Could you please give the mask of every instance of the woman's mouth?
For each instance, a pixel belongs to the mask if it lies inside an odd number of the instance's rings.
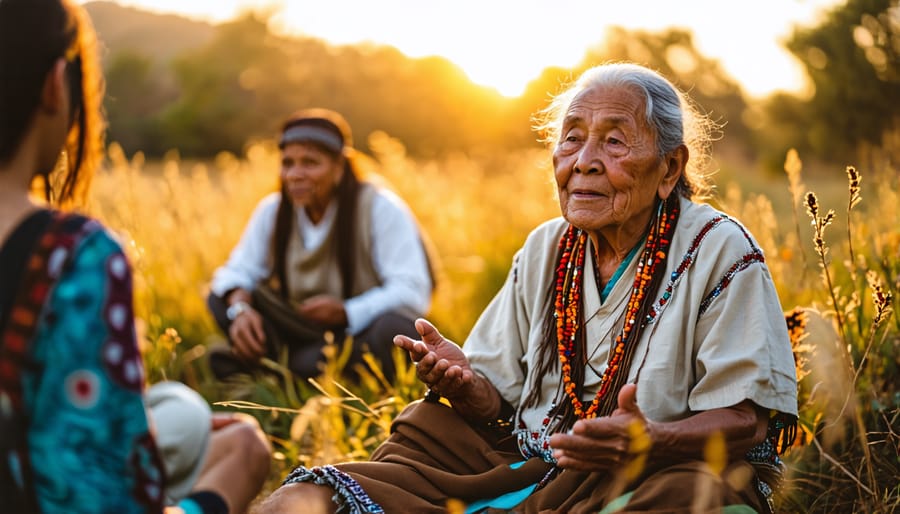
[[[576,189],[569,192],[570,197],[577,199],[595,199],[604,196],[603,194],[597,191],[582,189]]]

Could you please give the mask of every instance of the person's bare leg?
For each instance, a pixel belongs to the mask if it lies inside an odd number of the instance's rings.
[[[280,487],[261,503],[253,514],[333,514],[336,510],[336,505],[332,499],[334,492],[331,488],[310,483],[292,483]]]
[[[228,505],[229,513],[234,514],[244,513],[261,489],[269,473],[271,458],[271,446],[255,419],[251,416],[241,413],[235,413],[223,417],[218,414],[214,415],[213,430],[210,437],[209,446],[202,470],[192,491],[211,491],[220,495]]]

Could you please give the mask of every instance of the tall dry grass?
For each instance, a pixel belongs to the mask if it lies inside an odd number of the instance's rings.
[[[761,193],[747,193],[745,188],[723,180],[714,203],[742,221],[759,238],[785,310],[803,307],[806,329],[797,333],[795,352],[800,380],[802,442],[786,456],[791,478],[777,498],[784,512],[891,512],[900,506],[898,444],[900,409],[900,321],[892,315],[900,282],[900,202],[896,169],[857,170],[845,180],[811,181],[826,194],[808,196],[799,155],[788,156],[785,176]],[[160,163],[145,163],[140,154],[129,157],[113,144],[106,168],[96,179],[90,210],[118,232],[135,268],[135,305],[151,381],[168,378],[181,379],[224,408],[244,408],[256,414],[275,443],[277,460],[267,489],[273,488],[294,464],[312,465],[365,457],[386,437],[392,417],[423,390],[398,352],[398,378],[390,384],[376,374],[365,374],[360,384],[343,384],[340,371],[345,357],[340,340],[330,347],[331,357],[322,376],[312,383],[293,380],[278,362],[269,363],[273,374],[223,387],[213,381],[203,358],[207,344],[222,340],[204,305],[205,287],[215,267],[225,261],[258,199],[277,187],[278,156],[275,147],[258,144],[239,157],[224,153],[210,162],[186,162],[172,155]],[[460,342],[504,279],[514,252],[534,226],[559,212],[545,151],[487,156],[458,155],[434,160],[412,159],[399,141],[379,132],[369,139],[374,155],[361,161],[371,178],[396,191],[416,214],[438,257],[439,283],[429,317],[450,338]]]
[[[900,508],[900,320],[896,315],[896,291],[900,290],[900,197],[897,171],[889,166],[865,173],[853,166],[846,166],[842,198],[831,195],[827,204],[804,185],[800,157],[793,151],[786,156],[785,167],[791,212],[775,212],[769,199],[760,194],[744,200],[738,191],[730,190],[725,204],[754,231],[763,247],[784,308],[800,307],[803,313],[805,327],[793,338],[800,390],[800,439],[788,455],[789,479],[778,500],[783,512],[894,512]]]

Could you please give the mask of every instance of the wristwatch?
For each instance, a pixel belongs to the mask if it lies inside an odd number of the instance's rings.
[[[226,311],[226,316],[229,321],[233,321],[241,314],[246,311],[250,309],[251,307],[247,302],[243,301],[238,301],[230,305],[229,305]]]

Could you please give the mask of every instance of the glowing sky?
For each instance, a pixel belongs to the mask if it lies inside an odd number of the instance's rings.
[[[803,73],[791,55],[781,45],[795,24],[812,26],[824,10],[839,4],[841,0],[757,0],[753,2],[733,2],[717,0],[628,0],[617,2],[602,0],[539,1],[461,0],[117,0],[121,4],[159,12],[174,13],[213,22],[224,21],[249,8],[274,10],[273,28],[281,32],[306,34],[340,44],[368,41],[392,45],[411,57],[442,55],[459,65],[474,82],[495,87],[506,95],[516,96],[546,65],[573,66],[582,58],[586,48],[603,40],[605,27],[616,25],[629,29],[660,30],[669,27],[687,28],[695,33],[695,43],[702,54],[720,60],[727,71],[741,83],[749,94],[760,96],[778,89],[800,92],[804,83]]]

